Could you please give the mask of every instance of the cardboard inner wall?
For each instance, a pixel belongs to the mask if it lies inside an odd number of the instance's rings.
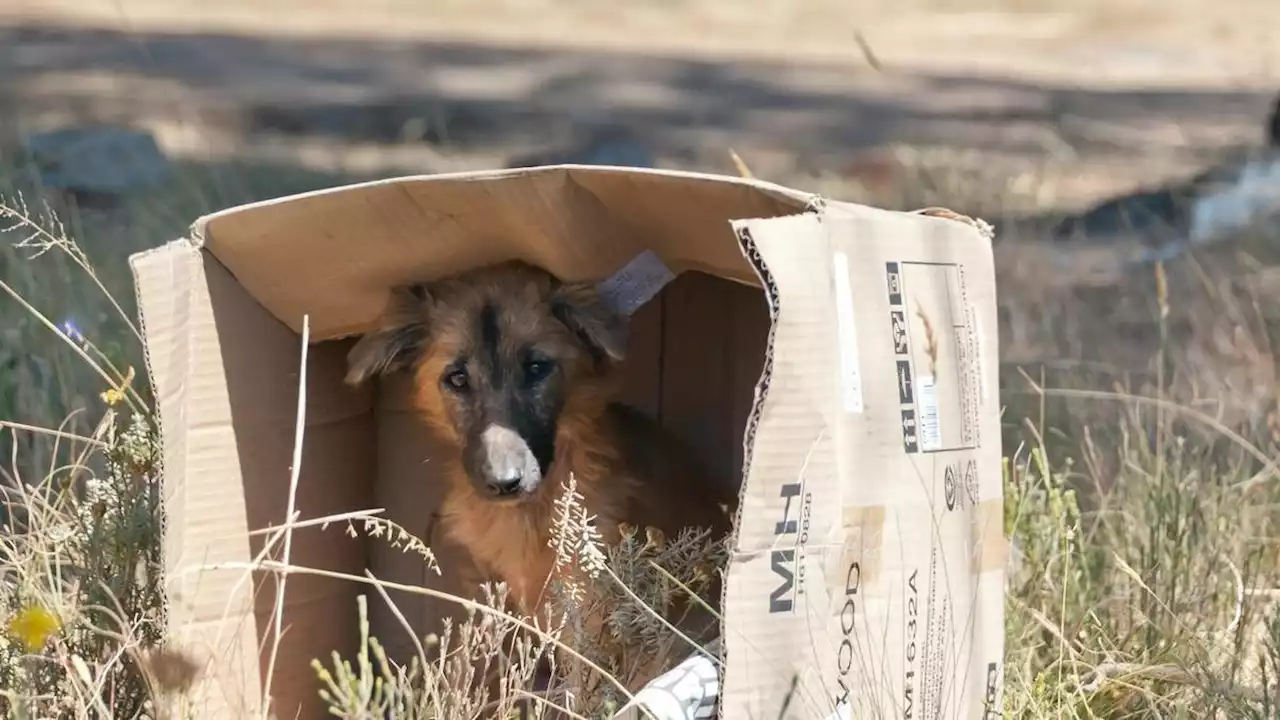
[[[286,519],[297,403],[301,338],[262,310],[221,266],[211,259],[206,262],[209,290],[221,342],[221,352],[243,482],[245,510],[250,530],[281,524]],[[375,464],[375,429],[371,422],[369,393],[349,390],[344,385],[346,341],[316,345],[309,350],[305,437],[295,509],[301,518],[316,518],[373,506],[373,487],[368,476]],[[309,661],[327,656],[330,649],[352,649],[356,626],[351,583],[301,573],[287,580],[285,633],[274,664],[277,687],[314,689],[316,680]],[[362,574],[367,551],[362,543],[334,527],[322,530],[314,527],[294,531],[289,564]],[[254,607],[264,668],[269,661],[274,635],[270,624],[276,599],[275,575],[264,573],[254,578]],[[259,535],[250,540],[250,551],[255,557],[262,553],[267,536]],[[307,708],[301,717],[319,717],[319,708]]]
[[[342,384],[347,349],[382,309],[388,286],[511,258],[529,260],[568,280],[602,279],[649,247],[680,276],[634,316],[625,398],[684,438],[723,483],[740,483],[742,433],[763,359],[768,323],[764,298],[737,244],[727,222],[734,217],[774,216],[802,211],[809,196],[782,187],[692,175],[575,168],[553,168],[475,176],[437,176],[355,186],[236,208],[199,220],[190,237],[133,258],[153,383],[159,390],[165,449],[165,555],[171,636],[209,665],[193,697],[214,716],[256,716],[271,653],[275,584],[269,575],[246,582],[243,566],[263,554],[266,536],[250,534],[285,520],[287,512],[302,316],[312,319],[306,423],[297,508],[302,519],[376,507],[417,536],[426,535],[442,488],[430,481],[429,440],[405,403],[404,377],[352,391]],[[270,693],[278,716],[323,716],[310,661],[356,650],[355,594],[368,594],[375,632],[390,645],[410,641],[372,587],[293,573],[285,600],[284,635]],[[427,571],[421,559],[337,524],[294,531],[290,563],[360,576],[368,568],[384,579],[462,591]],[[431,631],[455,605],[399,595],[394,600],[418,633]],[[436,538],[423,538],[436,547],[447,570],[463,562]]]
[[[693,270],[682,274],[633,315],[622,401],[647,413],[689,445],[717,482],[740,486],[743,451],[743,432],[764,358],[769,322],[763,291]],[[408,378],[402,375],[379,383],[377,406],[377,478],[374,505],[386,509],[386,516],[426,540],[432,524],[431,512],[440,502],[442,487],[430,479],[431,439],[408,405]],[[429,541],[441,562],[441,576],[428,569],[421,557],[373,539],[369,546],[371,569],[384,580],[429,587],[452,593],[464,592],[456,580],[457,569],[470,561],[459,548],[450,547],[438,532]],[[459,619],[464,613],[455,603],[393,590],[390,597],[420,635],[438,630],[440,618],[448,614]],[[377,597],[370,597],[373,630],[393,656],[407,658],[413,647],[400,621]]]
[[[386,508],[385,516],[434,546],[444,570],[442,577],[429,570],[422,558],[379,539],[351,538],[342,524],[294,531],[291,564],[361,576],[367,567],[384,580],[463,594],[454,573],[468,558],[429,533],[442,488],[431,477],[432,440],[407,403],[407,377],[394,377],[372,389],[350,390],[342,382],[350,339],[314,344],[309,351],[306,428],[296,509],[304,519],[375,507]],[[645,411],[689,444],[719,482],[740,483],[743,430],[764,355],[769,319],[761,290],[691,270],[678,278],[634,315],[623,400]],[[263,310],[213,257],[203,255],[239,461],[248,530],[277,525],[286,517],[301,338]],[[273,693],[277,711],[285,716],[321,717],[311,659],[328,660],[333,649],[350,659],[356,651],[355,595],[364,592],[369,598],[372,631],[394,656],[406,660],[413,643],[373,587],[298,573],[288,578],[284,622],[286,630],[276,661]],[[461,614],[457,604],[392,590],[391,598],[419,636],[438,630],[440,617]],[[258,574],[252,586],[254,625],[264,671],[270,659],[276,586],[272,574]],[[262,554],[266,535],[250,540],[250,556]]]

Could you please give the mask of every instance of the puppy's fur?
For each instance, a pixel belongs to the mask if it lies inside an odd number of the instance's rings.
[[[432,459],[447,487],[441,515],[442,529],[465,548],[491,577],[506,582],[517,611],[534,616],[544,610],[546,585],[554,564],[554,551],[547,546],[556,501],[571,471],[605,541],[618,542],[620,524],[658,528],[672,538],[686,527],[712,528],[718,534],[728,533],[735,495],[705,477],[684,451],[641,413],[614,402],[616,366],[624,357],[625,322],[605,308],[591,285],[563,283],[538,267],[510,261],[431,283],[398,288],[379,325],[350,351],[348,382],[355,385],[379,374],[408,369],[414,376],[416,409],[453,450],[447,457]]]

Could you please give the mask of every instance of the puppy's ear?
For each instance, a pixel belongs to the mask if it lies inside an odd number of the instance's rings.
[[[348,353],[348,371],[344,382],[355,387],[372,377],[396,371],[410,366],[425,346],[428,329],[428,315],[431,304],[431,298],[426,287],[422,283],[392,288],[391,298],[377,328],[365,334]]]
[[[553,315],[577,335],[585,344],[597,362],[608,358],[618,362],[624,358],[627,338],[627,320],[613,311],[601,300],[595,287],[587,283],[566,283],[557,287],[552,298],[551,305]]]

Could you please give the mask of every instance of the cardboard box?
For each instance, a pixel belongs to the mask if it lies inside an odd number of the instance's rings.
[[[163,435],[168,631],[173,643],[207,663],[187,717],[250,717],[260,714],[276,595],[273,576],[243,569],[263,553],[262,529],[287,519],[304,316],[309,328],[305,424],[296,509],[302,519],[379,507],[411,530],[426,535],[435,501],[428,441],[395,380],[357,390],[343,385],[346,351],[382,310],[389,287],[511,258],[533,262],[567,280],[606,279],[648,250],[678,277],[633,316],[626,398],[687,440],[732,483],[743,483],[736,546],[726,582],[722,717],[981,717],[1000,692],[1003,645],[1003,559],[995,294],[990,238],[978,224],[946,213],[898,213],[841,203],[755,180],[661,171],[562,166],[397,179],[290,197],[226,210],[197,220],[186,237],[132,258]],[[278,717],[321,717],[311,659],[353,654],[357,634],[354,596],[372,589],[341,579],[292,574],[283,608],[286,631],[270,687]],[[333,528],[308,527],[294,532],[290,559],[293,564],[446,588],[419,560]],[[425,628],[449,609],[413,596],[395,596],[411,622]],[[383,619],[375,631],[387,642],[404,633]]]

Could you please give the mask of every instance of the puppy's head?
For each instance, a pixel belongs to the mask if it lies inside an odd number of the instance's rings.
[[[443,437],[458,446],[469,479],[480,496],[503,501],[521,501],[536,492],[555,458],[559,420],[576,395],[597,393],[613,364],[623,358],[626,324],[600,301],[592,285],[562,283],[546,272],[522,263],[513,262],[484,268],[432,283],[396,288],[377,329],[365,335],[349,352],[347,383],[355,385],[377,375],[411,368],[415,379],[417,407]]]

